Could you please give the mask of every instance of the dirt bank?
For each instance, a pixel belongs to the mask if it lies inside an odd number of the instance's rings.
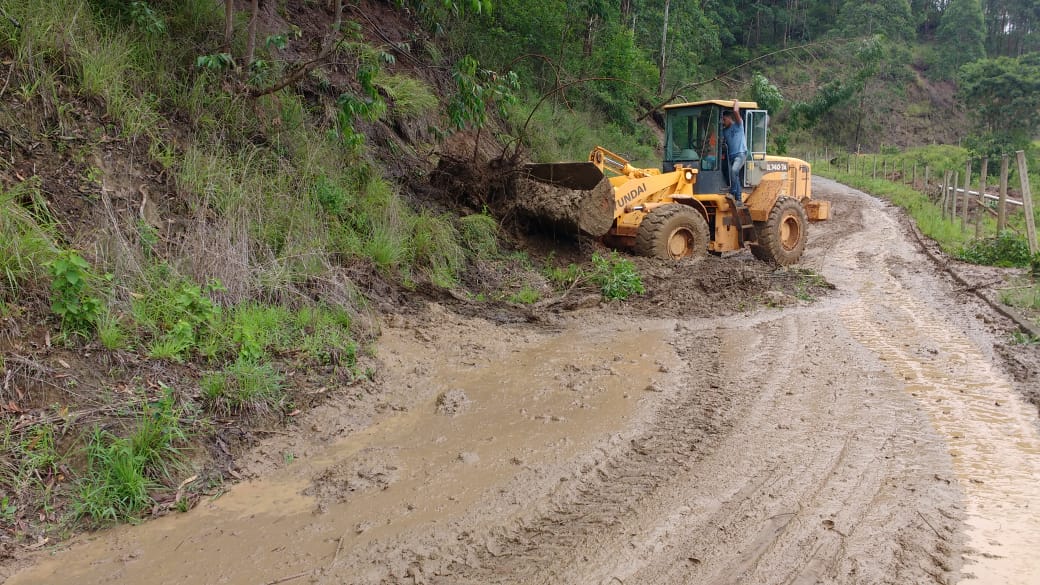
[[[822,273],[837,289],[813,303],[814,285],[751,263],[748,253],[677,267],[643,265],[652,292],[639,301],[557,314],[547,325],[499,325],[432,305],[424,311],[391,319],[381,340],[383,413],[362,416],[344,405],[331,404],[306,416],[298,436],[275,435],[243,463],[256,477],[188,513],[83,537],[62,550],[41,552],[7,583],[484,583],[949,583],[971,575],[986,583],[1025,583],[1040,570],[1029,547],[1040,538],[1040,521],[1023,511],[1040,505],[1034,479],[1040,472],[1036,413],[1019,395],[1037,382],[1028,371],[1008,374],[1003,355],[1034,351],[1005,344],[1009,324],[975,296],[966,294],[916,248],[900,215],[880,202],[827,181],[817,181],[816,192],[834,204],[834,220],[813,226],[803,266]],[[719,312],[703,301],[706,294],[727,295]],[[765,285],[773,279],[786,283],[787,292]],[[767,292],[773,307],[759,308]]]

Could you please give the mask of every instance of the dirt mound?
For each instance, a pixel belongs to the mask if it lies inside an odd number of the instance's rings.
[[[633,259],[643,279],[646,293],[625,303],[631,310],[661,316],[681,317],[727,315],[746,311],[762,306],[781,306],[812,301],[834,288],[815,272],[795,267],[777,267],[754,259],[748,252],[742,252],[722,258],[709,257],[694,261],[688,260],[676,263],[640,258]]]

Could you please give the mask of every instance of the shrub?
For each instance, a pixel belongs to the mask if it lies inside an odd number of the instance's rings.
[[[632,261],[623,258],[615,251],[606,256],[595,253],[592,257],[593,269],[589,276],[592,281],[599,286],[604,298],[612,300],[623,300],[635,294],[643,294],[645,290],[642,280]]]
[[[51,310],[60,317],[63,331],[85,336],[93,329],[101,314],[102,306],[100,300],[92,294],[92,288],[90,266],[79,254],[71,250],[65,250],[48,264],[52,280]]]
[[[1032,259],[1026,239],[1011,231],[1006,230],[994,237],[975,240],[962,246],[955,254],[958,259],[975,264],[1009,267],[1029,267]]]

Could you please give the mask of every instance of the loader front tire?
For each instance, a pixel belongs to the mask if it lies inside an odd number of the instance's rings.
[[[668,260],[677,260],[688,257],[698,258],[706,255],[709,241],[709,233],[706,221],[700,213],[691,207],[680,204],[667,204],[652,210],[643,220],[639,226],[635,242],[635,252],[641,255]]]
[[[751,251],[756,258],[782,266],[790,265],[798,262],[805,248],[807,236],[808,219],[801,203],[791,198],[781,196],[771,210],[767,220],[763,222],[753,222],[757,235],[757,242],[751,245]]]

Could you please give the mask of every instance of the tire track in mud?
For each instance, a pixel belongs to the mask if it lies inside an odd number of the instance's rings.
[[[981,348],[927,304],[907,284],[906,274],[915,267],[900,255],[859,253],[856,258],[861,270],[869,270],[878,275],[875,285],[864,290],[859,301],[846,307],[842,314],[853,334],[874,350],[892,372],[905,382],[906,391],[916,396],[947,443],[953,457],[955,473],[966,494],[967,543],[965,573],[988,583],[1025,583],[1040,573],[1040,560],[1033,560],[1032,552],[1040,536],[1040,528],[1031,511],[1040,508],[1040,495],[1035,486],[1035,478],[1040,476],[1040,438],[1035,429],[1035,420],[1004,374],[996,370]]]
[[[730,319],[730,324],[707,323],[701,332],[678,331],[672,344],[688,366],[648,433],[594,468],[584,470],[573,487],[558,492],[551,510],[504,534],[494,546],[450,567],[450,577],[436,583],[785,583],[945,583],[957,578],[960,512],[948,454],[928,424],[926,416],[871,350],[864,348],[835,312],[858,298],[852,293],[837,301],[802,310]],[[853,202],[821,239],[828,241],[815,260],[818,265],[841,264],[837,271],[853,275],[864,267],[849,257],[877,235],[865,233],[863,206]]]
[[[688,471],[699,459],[712,450],[731,425],[737,396],[718,392],[721,382],[719,370],[719,341],[716,335],[679,328],[676,336],[680,357],[689,364],[680,378],[680,387],[671,388],[669,397],[662,402],[651,430],[631,440],[626,447],[596,465],[584,468],[579,478],[555,495],[549,512],[525,523],[503,537],[492,555],[488,547],[472,546],[471,562],[450,566],[450,577],[430,581],[437,583],[560,583],[554,567],[598,534],[622,526],[625,518],[635,513],[643,500],[676,475]]]

